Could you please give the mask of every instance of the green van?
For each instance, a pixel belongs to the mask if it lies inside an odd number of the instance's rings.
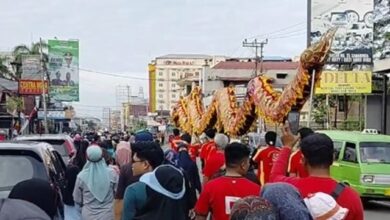
[[[341,131],[334,130],[332,131],[317,131],[328,135],[333,140],[335,149],[335,160],[331,168],[331,176],[337,180],[347,183],[356,190],[364,200],[376,199],[377,200],[390,200],[390,136],[374,134],[364,134],[359,132]]]

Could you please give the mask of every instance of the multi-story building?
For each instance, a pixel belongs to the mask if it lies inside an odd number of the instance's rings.
[[[225,60],[225,57],[221,56],[198,55],[194,54],[170,54],[158,57],[149,65],[149,69],[150,103],[151,111],[155,111],[163,113],[168,113],[177,102],[179,100],[180,96],[185,94],[184,86],[178,83],[181,79],[191,79],[198,83],[204,67],[206,63],[212,67],[221,61]]]

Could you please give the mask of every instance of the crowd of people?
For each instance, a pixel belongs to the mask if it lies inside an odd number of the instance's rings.
[[[67,167],[65,192],[62,196],[64,207],[64,219],[69,220],[125,220],[138,219],[185,220],[189,219],[248,220],[262,219],[266,220],[311,219],[317,220],[330,219],[363,220],[363,207],[358,193],[344,183],[338,182],[330,177],[330,170],[334,157],[334,148],[332,140],[327,135],[316,133],[308,128],[300,128],[297,136],[292,134],[287,122],[281,132],[282,147],[276,147],[277,132],[269,131],[265,136],[266,146],[260,146],[256,149],[250,149],[247,144],[233,141],[226,134],[218,133],[213,129],[209,129],[198,138],[174,129],[167,146],[147,131],[141,131],[135,134],[107,137],[94,136],[88,140],[76,134],[73,140],[78,152],[71,159]],[[58,196],[47,182],[32,178],[15,185],[8,198],[0,200],[0,219],[59,219],[61,215],[55,206]],[[23,213],[15,213],[19,209],[24,209]],[[18,218],[11,218],[12,214]]]

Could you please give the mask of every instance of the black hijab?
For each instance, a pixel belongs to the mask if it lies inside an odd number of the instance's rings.
[[[9,195],[9,198],[14,199],[19,199],[27,201],[33,203],[47,213],[50,218],[54,218],[57,211],[57,195],[55,191],[48,182],[40,179],[35,178],[20,182],[14,186]]]
[[[155,169],[154,173],[149,173],[148,175],[144,174],[139,181],[146,183],[146,190],[147,200],[145,206],[141,210],[137,211],[136,216],[132,219],[139,220],[159,219],[180,220],[184,220],[188,219],[188,213],[189,209],[187,205],[187,198],[185,195],[180,198],[175,198],[165,195],[157,190],[160,187],[157,187],[155,191],[153,188],[154,181],[149,180],[154,179],[158,181],[161,187],[162,187],[170,193],[175,194],[180,193],[183,189],[185,180],[183,174],[172,166],[168,165],[163,165]],[[145,180],[145,175],[148,177]]]
[[[76,143],[76,148],[77,150],[76,155],[73,161],[73,165],[77,166],[80,170],[82,170],[86,162],[86,151],[89,145],[89,144],[87,141],[83,140],[84,141],[79,141],[79,143]]]

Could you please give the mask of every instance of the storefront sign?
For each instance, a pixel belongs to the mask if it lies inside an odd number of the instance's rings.
[[[317,94],[364,94],[371,93],[372,87],[372,73],[369,71],[324,71],[321,75],[321,79],[319,85],[317,85],[315,92]]]
[[[42,80],[19,80],[19,94],[24,95],[38,95],[42,94],[42,89],[43,85]],[[45,92],[47,95],[48,91],[48,83],[49,82],[45,81]]]

